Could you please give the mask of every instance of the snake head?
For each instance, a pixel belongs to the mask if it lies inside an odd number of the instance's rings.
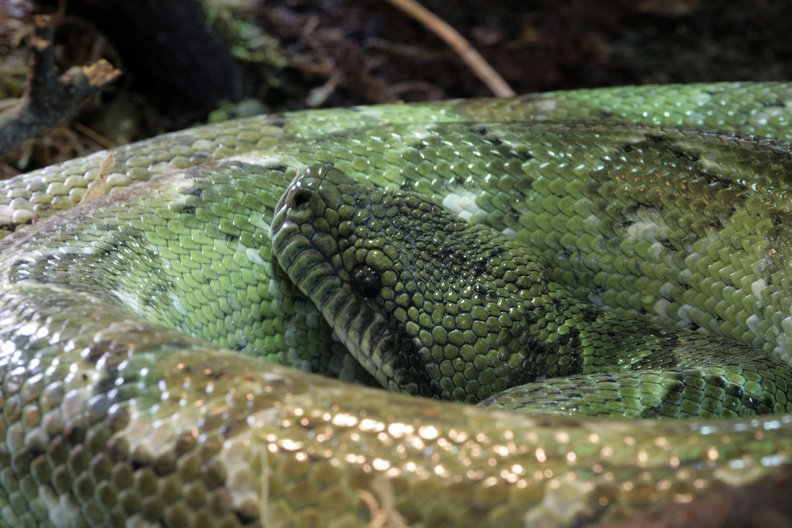
[[[556,299],[551,298],[543,270],[527,251],[494,229],[471,225],[418,193],[377,189],[355,181],[339,170],[327,165],[312,165],[297,175],[277,205],[272,229],[274,253],[290,278],[318,307],[355,358],[388,389],[432,397],[475,402],[514,385],[533,380],[571,336],[558,330],[564,323]]]

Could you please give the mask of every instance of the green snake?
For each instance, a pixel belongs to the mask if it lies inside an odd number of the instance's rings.
[[[387,191],[362,185],[331,166],[310,166],[294,180],[276,209],[272,225],[273,251],[293,282],[317,305],[351,354],[389,390],[443,399],[485,404],[495,408],[518,409],[532,414],[593,415],[636,417],[731,417],[792,411],[792,371],[782,360],[721,338],[617,315],[579,301],[550,279],[531,249],[486,226],[471,224],[414,192]],[[479,134],[484,126],[492,137],[505,137],[496,126],[477,124]],[[530,132],[555,133],[558,127],[533,125]],[[518,187],[529,190],[531,181],[519,181]],[[514,131],[521,126],[512,124],[504,128]]]
[[[362,525],[565,526],[614,519],[666,503],[686,503],[702,493],[746,484],[782,468],[792,459],[792,415],[787,410],[784,368],[792,364],[789,183],[792,166],[792,83],[735,83],[584,90],[513,98],[322,110],[266,116],[185,130],[119,149],[109,170],[103,152],[3,182],[0,222],[7,236],[0,245],[0,526],[357,526]],[[482,284],[549,300],[527,317],[540,336],[523,335],[551,357],[528,390],[542,395],[541,377],[563,371],[582,376],[561,346],[578,338],[605,343],[659,342],[662,349],[717,349],[698,389],[704,399],[720,398],[726,415],[776,411],[776,415],[648,421],[525,414],[404,395],[344,382],[383,383],[411,393],[438,386],[443,397],[487,386],[475,399],[486,397],[513,371],[498,367],[471,383],[464,364],[435,357],[416,382],[390,363],[367,324],[375,317],[350,314],[344,307],[364,304],[390,287],[412,287],[381,260],[424,264],[450,256],[457,267],[428,290],[409,291],[411,303],[472,269],[494,274]],[[445,327],[443,313],[418,312],[394,289],[390,324],[433,353],[449,342],[467,362],[462,317]],[[377,222],[330,229],[342,218],[366,216],[366,200],[404,200],[422,222],[363,233]],[[408,228],[420,232],[436,218],[468,237],[465,245],[432,233],[436,256],[391,247]],[[335,266],[329,280],[362,279],[342,287],[345,301],[306,270],[306,239]],[[316,195],[297,192],[319,174],[337,179],[325,195],[352,201],[299,220]],[[576,408],[609,390],[623,403],[634,386],[612,387],[623,375],[609,371],[571,405]],[[708,414],[691,408],[689,391],[680,403],[651,404],[645,403],[657,414]],[[362,236],[364,251],[333,256],[349,232]],[[500,327],[485,318],[482,346],[501,347]],[[610,332],[586,333],[572,322],[616,322]],[[459,311],[490,292],[459,288]],[[89,185],[103,186],[103,196],[79,203]],[[289,234],[289,244],[272,246],[271,232]],[[393,377],[367,365],[369,351]],[[484,260],[460,261],[459,246]],[[360,195],[337,190],[362,184]],[[358,263],[380,270],[374,280]],[[591,405],[597,415],[612,403]]]

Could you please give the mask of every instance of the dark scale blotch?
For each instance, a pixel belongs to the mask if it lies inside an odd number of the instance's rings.
[[[465,267],[468,261],[465,255],[461,253],[455,252],[448,253],[447,250],[439,249],[440,243],[437,248],[434,247],[429,250],[429,255],[432,260],[439,261],[445,261],[452,265],[463,267]]]
[[[717,231],[720,231],[723,227],[723,223],[720,218],[716,217],[715,216],[707,225],[707,226]]]
[[[289,119],[284,115],[280,113],[276,113],[268,115],[268,123],[274,127],[283,128],[289,123]]]
[[[662,414],[660,411],[660,406],[645,406],[641,411],[639,416],[643,419],[649,419],[654,420],[662,418]]]
[[[281,164],[277,164],[277,165],[268,166],[266,167],[268,171],[270,171],[282,173],[286,173],[289,169],[289,167],[285,165]]]
[[[678,393],[683,392],[686,386],[685,373],[683,372],[674,372],[671,377],[673,381],[670,381],[665,385],[667,394]]]
[[[184,206],[181,210],[182,213],[186,214],[191,215],[195,214],[196,208],[193,206]]]
[[[407,377],[410,379],[401,380],[394,378],[398,383],[406,383],[409,381],[417,385],[417,390],[413,393],[428,398],[436,397],[435,395],[439,393],[433,386],[435,382],[426,369],[431,363],[421,356],[419,352],[422,346],[419,341],[410,339],[400,339],[398,342],[398,349],[393,351],[396,359],[393,364],[394,370],[403,369],[407,371]],[[408,335],[407,331],[404,324],[395,318],[391,318],[389,321],[391,329],[393,335],[402,336]]]
[[[212,159],[208,154],[201,152],[196,152],[191,155],[188,159],[194,165],[198,165]]]
[[[218,429],[219,434],[226,440],[234,437],[239,435],[247,429],[247,424],[243,421],[234,421],[226,424],[222,426]]]
[[[21,259],[13,262],[10,267],[9,278],[10,282],[13,283],[29,279],[30,277],[30,262]]]
[[[643,140],[624,144],[620,147],[623,166],[652,162],[655,166],[674,168],[678,173],[677,178],[689,177],[689,188],[682,191],[673,190],[674,180],[664,175],[652,180],[630,179],[631,184],[621,188],[618,200],[625,204],[614,220],[614,230],[627,230],[634,224],[636,213],[644,208],[651,208],[650,213],[665,217],[676,209],[671,205],[681,198],[688,197],[709,205],[701,211],[701,217],[695,221],[695,236],[700,235],[702,230],[720,231],[747,197],[742,185],[718,171],[711,170],[701,165],[700,152],[694,152],[679,144],[677,137],[668,138],[660,133],[644,135]],[[608,184],[612,174],[608,171],[591,174],[599,184]],[[588,196],[598,196],[601,188],[588,189]],[[607,200],[615,197],[607,193],[601,197]],[[671,245],[663,241],[664,246],[670,249]],[[606,201],[602,208],[609,207]]]
[[[198,198],[202,198],[203,193],[203,189],[198,187],[194,187],[189,190],[186,191],[185,194],[198,197]]]
[[[106,394],[110,391],[113,391],[116,387],[116,383],[119,379],[117,369],[113,368],[103,372],[101,378],[95,383],[94,394]],[[139,380],[139,376],[131,373],[123,375],[123,380],[125,384],[134,383]]]
[[[671,242],[668,238],[664,238],[659,240],[660,244],[664,247],[668,249],[675,249],[674,245]]]
[[[579,366],[579,361],[580,355],[577,351],[581,349],[580,329],[576,327],[571,327],[567,333],[559,337],[558,342],[563,346],[568,346],[576,351],[571,356],[573,360],[571,364],[574,373],[582,372],[582,364]]]
[[[246,526],[253,523],[261,520],[259,517],[259,511],[246,511],[235,509],[234,513],[236,517],[239,521],[242,526]]]
[[[486,270],[487,263],[487,259],[479,259],[474,263],[472,271],[475,276],[481,276]]]
[[[489,257],[494,257],[502,255],[506,252],[506,248],[505,248],[501,246],[493,246],[488,253]]]
[[[636,211],[641,208],[646,209],[653,209],[661,212],[666,208],[663,204],[659,202],[657,204],[653,204],[649,202],[636,201],[636,204],[632,210]]]
[[[677,147],[673,147],[668,149],[668,150],[675,158],[680,159],[687,159],[692,162],[696,162],[700,160],[700,155],[692,153],[688,153],[682,149]]]
[[[583,323],[589,324],[593,323],[598,320],[601,314],[599,310],[586,304],[581,307],[580,313],[580,318]],[[604,289],[600,288],[596,292],[597,295],[601,297],[604,293]],[[577,329],[574,330],[579,332]]]
[[[47,449],[45,445],[41,443],[37,442],[28,442],[25,451],[27,458],[31,461],[47,453]]]
[[[776,208],[770,210],[769,215],[772,226],[767,230],[766,234],[768,246],[765,250],[765,256],[770,264],[763,269],[763,277],[768,284],[771,284],[772,279],[777,271],[785,269],[789,264],[784,256],[788,254],[788,249],[792,244],[792,232],[789,228],[792,223],[792,214]]]
[[[770,218],[771,222],[774,227],[780,226],[785,227],[790,225],[790,214],[780,209],[772,209],[770,212]]]
[[[68,427],[64,429],[63,435],[68,445],[81,445],[85,440],[87,432],[86,426],[81,423],[75,421]]]
[[[524,162],[530,161],[530,160],[534,159],[534,157],[530,151],[526,150],[519,150],[514,153],[517,158]],[[532,178],[530,181],[533,182]]]
[[[670,395],[681,395],[684,391],[686,387],[685,377],[683,373],[679,372],[671,373],[671,379],[667,379],[665,385],[665,392],[659,405],[653,406],[645,406],[641,411],[640,416],[644,419],[660,419],[664,418],[662,410]]]
[[[132,456],[134,457],[130,457],[129,464],[132,468],[133,473],[149,467],[150,464],[145,460],[141,460],[140,458]]]
[[[238,237],[240,236],[231,234],[225,233],[224,234],[225,240],[228,242],[234,242],[238,240],[240,238]]]
[[[628,143],[618,147],[618,150],[624,153],[629,153],[633,151],[633,144]]]
[[[705,378],[707,384],[715,387],[724,389],[727,387],[727,383],[725,379],[721,376],[717,375],[706,375]]]
[[[743,407],[753,410],[755,414],[763,414],[760,410],[761,407],[760,400],[750,394],[746,394],[741,399],[741,403]],[[765,395],[763,395],[763,402],[769,402],[769,405],[766,405],[767,408],[772,409],[773,404],[771,399]]]
[[[35,216],[23,222],[10,222],[4,225],[4,229],[11,232],[15,232],[21,228],[27,226],[32,225],[35,220]]]
[[[721,189],[727,189],[732,188],[736,183],[730,178],[722,176],[722,175],[705,170],[700,170],[700,176],[705,179],[706,182],[712,185],[718,185]],[[697,159],[694,161],[698,161],[698,157]]]
[[[474,293],[480,296],[485,297],[489,300],[497,299],[497,294],[493,291],[488,288],[484,285],[480,283],[476,283],[473,287]]]
[[[493,147],[499,147],[504,145],[503,141],[492,132],[488,127],[481,125],[474,125],[469,128],[470,132],[481,137],[482,142],[489,145]]]
[[[728,384],[725,389],[725,393],[730,396],[734,397],[741,400],[745,395],[745,391],[743,387],[735,384]]]
[[[227,378],[228,376],[224,370],[220,369],[209,369],[208,371],[206,370],[202,371],[202,375],[211,380],[216,381]],[[192,371],[185,369],[183,370],[188,373]],[[246,343],[243,344],[246,346]]]
[[[178,456],[182,456],[194,450],[198,444],[198,441],[194,435],[191,432],[185,431],[180,433],[177,437],[175,447],[175,451]]]
[[[152,465],[155,473],[160,476],[166,476],[171,474],[176,470],[177,466],[176,454],[172,451],[167,451],[157,456]]]

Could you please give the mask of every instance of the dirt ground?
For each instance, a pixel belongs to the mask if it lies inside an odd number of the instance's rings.
[[[705,2],[694,0],[608,0],[599,2],[534,0],[428,0],[422,3],[463,34],[518,93],[586,87],[635,84],[732,80],[792,79],[792,38],[788,29],[792,14],[792,3],[760,1]],[[392,100],[482,96],[489,92],[442,42],[426,29],[382,1],[332,0],[267,2],[261,13],[266,27],[292,52],[316,56],[329,55],[344,72],[342,86],[326,101],[331,105]],[[316,28],[306,33],[305,29],[310,23]]]
[[[152,0],[121,3],[74,0],[59,2],[11,0],[0,15],[1,96],[18,96],[24,81],[24,21],[33,12],[53,12],[60,69],[104,57],[123,71],[122,79],[83,106],[71,121],[1,160],[0,172],[10,175],[87,153],[204,121],[212,109],[214,119],[253,112],[302,108],[492,95],[454,51],[428,29],[384,0],[288,0],[211,2],[209,23],[190,22],[166,28],[162,12],[142,16],[141,26],[134,26],[133,16]],[[604,0],[596,3],[577,0],[425,0],[421,3],[465,36],[517,93],[615,85],[732,80],[792,80],[792,3],[768,0],[733,0],[729,2],[704,2],[700,0]],[[191,40],[208,41],[218,35],[184,35],[180,29],[213,25],[230,43],[233,74],[217,73],[207,52],[188,50],[167,63],[164,58]],[[190,9],[197,0],[172,0],[159,9]],[[104,11],[96,6],[129,5],[127,12]],[[162,48],[146,48],[156,42],[165,43]]]

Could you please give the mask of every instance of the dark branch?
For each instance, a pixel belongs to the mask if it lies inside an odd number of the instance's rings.
[[[30,72],[25,92],[21,98],[11,107],[0,114],[0,155],[7,153],[27,139],[49,128],[65,117],[83,101],[101,89],[119,76],[121,72],[103,59],[86,66],[72,67],[59,77],[55,66],[52,33],[48,16],[34,16],[34,33],[30,46],[32,53]]]

